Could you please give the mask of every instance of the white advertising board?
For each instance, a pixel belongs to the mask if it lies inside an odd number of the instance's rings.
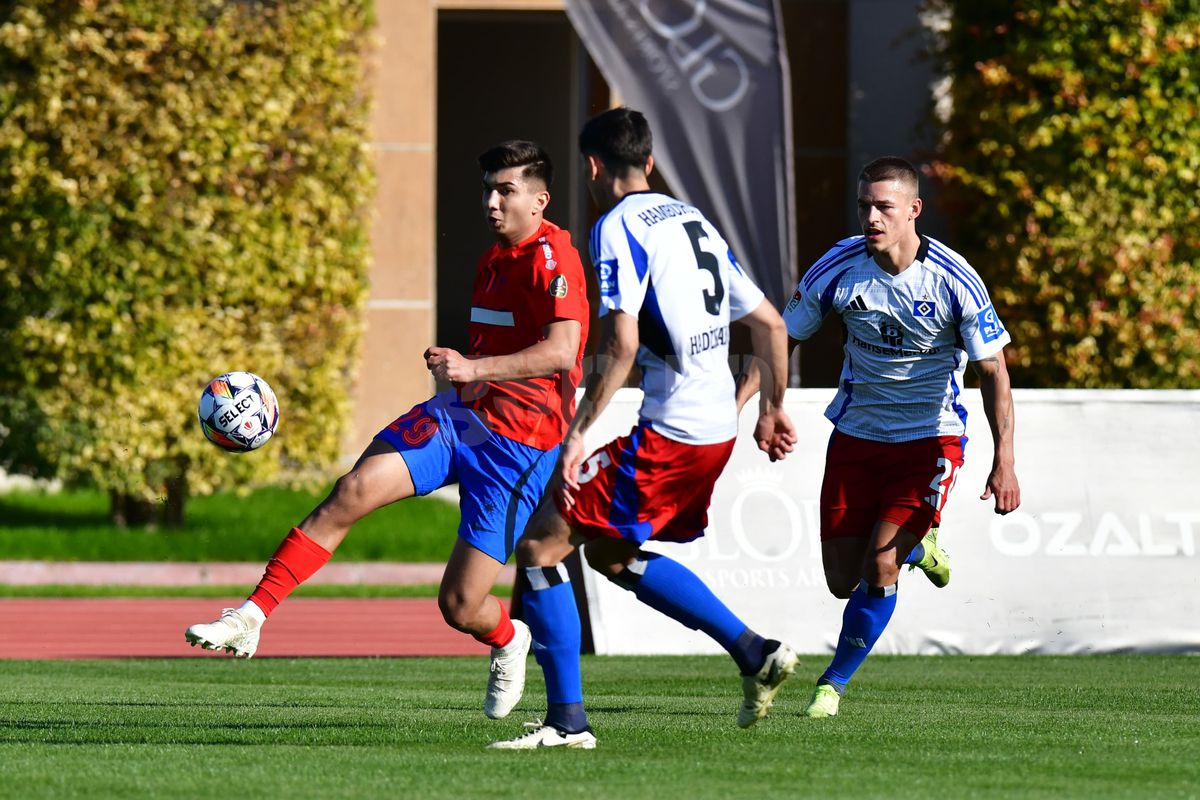
[[[897,611],[874,652],[918,654],[953,653],[982,654],[1157,652],[1200,652],[1200,391],[1016,390],[1016,456],[1023,501],[1020,510],[1001,518],[980,498],[991,465],[992,443],[978,391],[967,390],[963,399],[969,413],[967,455],[943,515],[940,542],[950,554],[953,571],[950,586],[938,591],[919,572],[902,571]],[[831,424],[822,416],[833,390],[790,390],[786,406],[801,435],[795,454],[774,465],[750,441],[754,409],[747,407],[733,457],[715,490],[707,536],[686,545],[647,545],[691,567],[751,628],[807,653],[833,652],[844,603],[827,593],[820,558],[818,499]],[[633,595],[584,570],[596,653],[675,654],[721,652],[711,640],[638,603]],[[588,437],[595,446],[626,432],[635,421],[641,393],[623,389]]]

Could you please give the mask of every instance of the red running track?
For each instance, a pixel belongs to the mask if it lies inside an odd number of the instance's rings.
[[[183,633],[190,624],[215,620],[223,607],[237,606],[242,600],[184,599],[118,599],[114,598],[32,599],[0,599],[0,659],[64,659],[142,657],[232,657],[188,646]],[[266,625],[256,657],[485,655],[490,648],[446,626],[434,598],[405,599],[294,599],[279,606]]]

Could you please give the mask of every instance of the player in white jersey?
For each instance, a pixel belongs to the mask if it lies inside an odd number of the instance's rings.
[[[935,240],[918,235],[918,248],[912,265],[893,276],[877,265],[864,235],[840,241],[805,274],[785,311],[791,339],[805,340],[815,333],[830,310],[841,315],[846,330],[845,359],[837,394],[825,413],[841,433],[873,441],[897,443],[935,436],[965,436],[965,411],[958,401],[967,361],[980,361],[1001,352],[1010,337],[995,314],[982,280],[966,260]]]
[[[904,159],[884,157],[865,166],[858,182],[858,206],[863,235],[840,241],[805,273],[784,312],[792,347],[816,332],[830,311],[841,315],[845,328],[845,360],[836,397],[825,413],[836,426],[829,445],[821,497],[821,532],[824,568],[829,588],[836,597],[848,599],[835,655],[805,713],[814,719],[836,715],[844,688],[882,633],[895,609],[899,570],[905,563],[922,568],[937,586],[950,580],[945,555],[936,544],[936,525],[963,458],[967,414],[958,400],[968,360],[978,374],[994,447],[993,464],[981,499],[995,498],[995,513],[1006,514],[1019,507],[1020,493],[1014,465],[1012,396],[1002,348],[1011,340],[993,308],[982,279],[963,258],[935,240],[918,234],[914,224],[922,209],[916,170]],[[752,380],[738,389],[743,403],[754,387]]]
[[[584,710],[579,664],[580,624],[574,597],[562,559],[583,542],[588,563],[641,601],[692,628],[707,633],[730,653],[742,674],[744,697],[736,719],[742,728],[753,725],[766,714],[783,681],[794,672],[797,657],[788,646],[759,636],[722,604],[693,572],[670,558],[640,550],[646,540],[687,542],[704,534],[712,488],[731,453],[738,421],[735,385],[728,363],[729,323],[738,320],[750,328],[753,350],[767,376],[754,438],[773,460],[791,452],[796,433],[782,406],[786,383],[786,335],[782,319],[737,263],[721,235],[696,208],[649,189],[647,178],[653,165],[650,128],[641,113],[620,107],[596,116],[584,126],[579,142],[592,197],[605,213],[592,230],[591,253],[599,282],[601,305],[600,369],[592,375],[564,443],[552,488],[517,548],[517,561],[531,587],[522,597],[536,656],[545,676],[548,708],[545,721],[525,736],[491,745],[505,750],[550,746],[590,748],[596,744]],[[636,428],[588,456],[583,437],[637,361],[645,396]]]

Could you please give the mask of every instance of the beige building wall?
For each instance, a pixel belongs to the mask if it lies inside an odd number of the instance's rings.
[[[434,386],[420,356],[433,343],[436,329],[436,181],[437,14],[439,10],[562,10],[563,0],[376,0],[377,46],[369,79],[373,102],[371,145],[378,178],[372,233],[372,258],[364,340],[352,400],[352,420],[343,447],[343,462],[352,462],[381,427],[431,394]]]
[[[352,422],[343,449],[346,461],[356,457],[380,428],[431,393],[433,385],[420,357],[432,341],[435,328],[435,221],[433,213],[435,195],[436,69],[436,7],[428,0],[379,0],[375,5],[377,20],[377,46],[369,79],[373,102],[371,143],[377,178],[365,336],[353,396]]]

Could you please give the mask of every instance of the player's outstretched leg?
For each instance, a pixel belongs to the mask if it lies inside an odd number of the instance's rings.
[[[841,696],[852,676],[865,660],[890,620],[896,605],[896,584],[880,587],[871,586],[864,579],[851,595],[844,612],[841,632],[833,660],[819,680],[815,695],[802,714],[812,718],[823,718],[837,715]]]
[[[905,563],[909,566],[910,571],[914,569],[920,569],[934,586],[942,589],[949,584],[951,571],[949,555],[937,545],[939,529],[934,526],[911,552]]]
[[[238,657],[251,658],[257,650],[261,627],[280,602],[303,581],[310,577],[330,559],[331,553],[312,540],[300,528],[294,528],[284,539],[266,566],[263,577],[248,599],[238,609],[224,609],[220,617],[212,622],[191,625],[185,633],[185,638],[192,646],[199,645],[208,650],[224,650]]]
[[[390,443],[376,439],[366,448],[353,468],[338,480],[330,494],[296,527],[287,534],[266,566],[262,579],[246,601],[236,610],[225,609],[216,621],[190,626],[185,633],[186,641],[213,650],[223,649],[245,658],[253,656],[257,648],[261,627],[279,604],[299,585],[316,573],[329,559],[352,525],[372,510],[414,494],[414,487],[406,461]]]
[[[767,640],[752,630],[718,599],[701,579],[683,565],[665,556],[638,550],[631,561],[627,552],[621,552],[630,544],[613,540],[598,540],[589,544],[585,551],[590,564],[617,585],[630,591],[642,602],[690,628],[704,632],[720,644],[736,662],[743,677],[743,702],[737,713],[737,724],[744,728],[752,726],[766,715],[781,686],[794,672],[797,659],[790,647],[775,640]]]
[[[529,586],[522,596],[524,610],[535,645],[535,656],[544,673],[547,697],[547,713],[544,721],[528,725],[530,732],[514,739],[491,743],[489,749],[522,750],[561,746],[576,749],[594,749],[596,738],[589,725],[584,707],[579,659],[581,627],[574,595],[565,566],[560,563],[551,567],[521,566]]]

